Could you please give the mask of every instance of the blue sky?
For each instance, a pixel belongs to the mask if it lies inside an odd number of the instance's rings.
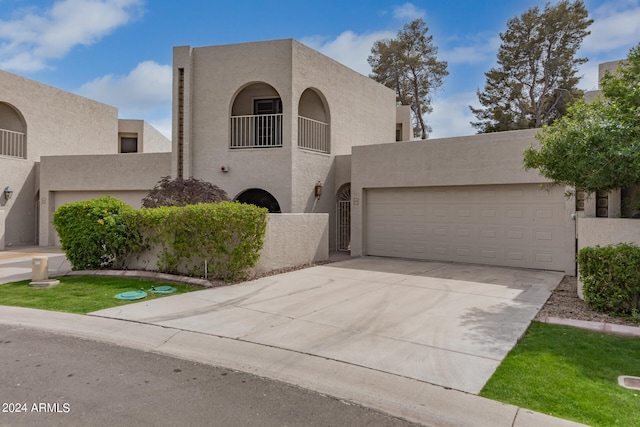
[[[281,0],[277,2],[234,0],[0,0],[0,68],[32,79],[118,107],[120,118],[145,119],[169,137],[171,132],[171,77],[172,47],[182,45],[203,46],[287,38],[294,38],[367,76],[370,71],[366,59],[375,40],[394,36],[404,24],[419,17],[424,19],[439,51],[438,58],[449,63],[449,75],[443,87],[434,97],[434,112],[426,118],[433,129],[431,138],[475,134],[469,122],[475,119],[467,105],[478,105],[476,91],[484,87],[485,73],[494,65],[500,41],[499,33],[505,30],[508,19],[518,16],[533,6],[544,6],[545,1],[530,0],[488,1],[475,0],[379,1],[326,0],[315,2]],[[594,22],[590,29],[592,34],[585,39],[580,55],[590,59],[579,71],[584,76],[579,87],[588,90],[597,88],[597,68],[599,63],[624,58],[631,47],[640,42],[640,0],[584,0]]]

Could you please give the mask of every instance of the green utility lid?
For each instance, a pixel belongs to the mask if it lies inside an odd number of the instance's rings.
[[[173,293],[177,291],[177,289],[171,286],[152,286],[149,290],[149,292],[151,292],[155,294],[168,294]]]
[[[130,291],[121,293],[116,295],[115,298],[123,300],[136,300],[145,298],[148,294],[142,290],[138,290],[136,291]]]

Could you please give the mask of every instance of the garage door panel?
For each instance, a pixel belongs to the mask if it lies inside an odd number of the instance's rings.
[[[504,185],[498,186],[452,187],[397,189],[379,189],[367,190],[366,222],[367,236],[367,254],[372,255],[478,263],[495,265],[560,270],[564,270],[565,208],[564,194],[560,191],[550,192],[542,190],[536,185]]]

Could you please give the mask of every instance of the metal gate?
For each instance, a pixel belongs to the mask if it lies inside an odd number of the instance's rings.
[[[350,251],[350,226],[351,216],[350,218],[351,203],[350,184],[344,184],[338,192],[337,200],[337,228],[336,226],[337,234],[337,251]]]

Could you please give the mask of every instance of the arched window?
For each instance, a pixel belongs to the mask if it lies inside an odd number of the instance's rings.
[[[267,208],[269,211],[269,213],[281,213],[281,210],[279,204],[273,195],[266,191],[261,189],[254,188],[246,190],[237,196],[236,200],[242,203],[252,204],[261,207]]]
[[[13,157],[26,159],[27,154],[26,147],[26,123],[21,113],[11,105],[0,101],[0,155],[3,156]]]

